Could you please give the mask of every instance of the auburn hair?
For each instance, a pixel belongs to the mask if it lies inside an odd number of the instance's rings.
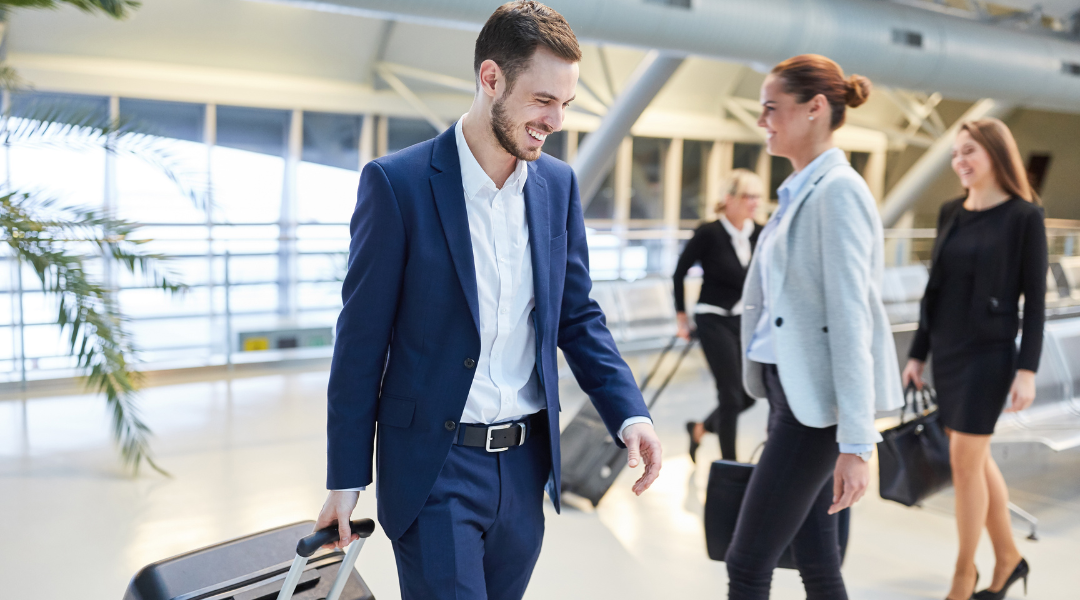
[[[1031,186],[1016,142],[1007,125],[995,118],[984,118],[963,123],[958,131],[966,131],[978,145],[984,148],[991,160],[992,170],[999,186],[1009,194],[1037,204],[1039,200],[1038,196]]]
[[[842,126],[845,120],[846,107],[858,107],[866,101],[872,89],[872,84],[868,78],[854,74],[846,78],[840,66],[832,60],[822,55],[806,54],[785,60],[774,67],[770,73],[780,78],[787,93],[794,95],[799,103],[806,103],[820,94],[826,98],[831,108],[831,128],[834,130]]]
[[[580,62],[582,55],[576,36],[563,16],[553,9],[533,0],[517,0],[503,4],[497,8],[484,25],[476,41],[474,51],[474,73],[478,77],[482,63],[486,60],[493,60],[506,76],[507,90],[511,89],[516,78],[528,64],[539,46],[544,47],[560,58],[572,62]]]

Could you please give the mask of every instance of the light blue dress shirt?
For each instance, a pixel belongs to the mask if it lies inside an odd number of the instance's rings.
[[[778,190],[778,208],[765,227],[759,237],[758,245],[760,277],[762,284],[763,298],[760,317],[747,351],[747,357],[756,362],[766,364],[777,364],[772,331],[773,324],[769,309],[769,280],[767,266],[770,262],[775,240],[774,232],[786,219],[791,220],[788,210],[793,200],[802,193],[811,175],[824,160],[833,153],[843,153],[839,148],[833,148],[822,153],[803,169],[789,176]],[[859,454],[873,451],[873,446],[869,444],[840,444],[840,453]]]

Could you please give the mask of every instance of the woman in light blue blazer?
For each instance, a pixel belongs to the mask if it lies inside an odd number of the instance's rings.
[[[871,90],[870,80],[856,75],[846,78],[838,64],[820,55],[802,55],[775,66],[760,90],[763,112],[758,124],[766,130],[768,153],[790,159],[795,171],[778,190],[779,207],[762,233],[745,282],[742,336],[744,383],[751,396],[769,399],[769,439],[748,485],[727,559],[730,600],[768,599],[773,570],[785,548],[791,545],[809,600],[845,600],[847,596],[841,574],[837,513],[858,501],[867,487],[872,446],[881,439],[874,425],[876,411],[897,408],[903,401],[890,325],[881,300],[883,265],[883,233],[876,203],[867,186],[833,142],[833,132],[843,124],[846,108],[862,105]]]

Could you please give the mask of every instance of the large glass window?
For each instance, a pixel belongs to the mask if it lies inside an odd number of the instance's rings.
[[[661,219],[663,215],[663,185],[664,161],[670,141],[665,139],[636,137],[633,141],[631,179],[630,219]]]
[[[680,219],[690,220],[702,218],[702,210],[706,201],[704,184],[708,150],[711,145],[706,142],[686,139],[683,143],[683,152],[680,213]]]
[[[387,153],[392,153],[432,138],[441,133],[425,120],[390,117],[388,121],[387,140]]]
[[[543,146],[543,151],[548,154],[554,157],[564,161],[566,160],[567,141],[567,132],[563,131],[559,131],[550,134],[546,139]]]
[[[217,110],[217,147],[213,150],[211,166],[215,207],[215,220],[232,223],[275,223],[279,220],[283,187],[287,137],[290,115],[289,111],[241,107],[219,106]]]
[[[732,168],[737,169],[741,168],[753,171],[757,171],[757,165],[762,147],[757,144],[735,143],[733,146],[733,159]]]
[[[306,112],[303,116],[303,156],[297,174],[298,220],[303,223],[348,223],[355,205],[359,175],[359,144],[363,118],[357,115],[352,115]],[[313,228],[309,232],[317,236],[327,231],[326,228]]]
[[[786,158],[775,156],[771,156],[770,171],[770,199],[778,199],[778,189],[784,182],[794,171],[791,161]]]

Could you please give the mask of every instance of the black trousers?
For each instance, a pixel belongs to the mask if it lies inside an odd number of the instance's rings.
[[[768,600],[770,592],[772,573],[784,549],[790,544],[806,590],[808,600],[847,600],[847,594],[840,571],[841,563],[838,533],[838,516],[826,514],[832,500],[833,473],[839,453],[835,427],[813,428],[800,424],[791,412],[775,365],[765,365],[764,379],[770,410],[767,444],[748,484],[731,546],[725,559],[729,576],[729,600]]]
[[[718,406],[703,422],[706,431],[717,434],[719,438],[722,459],[736,460],[736,447],[737,427],[739,414],[752,406],[756,401],[745,392],[742,381],[742,357],[740,336],[741,318],[737,316],[728,317],[706,313],[694,315],[700,343],[716,383],[718,399]]]

